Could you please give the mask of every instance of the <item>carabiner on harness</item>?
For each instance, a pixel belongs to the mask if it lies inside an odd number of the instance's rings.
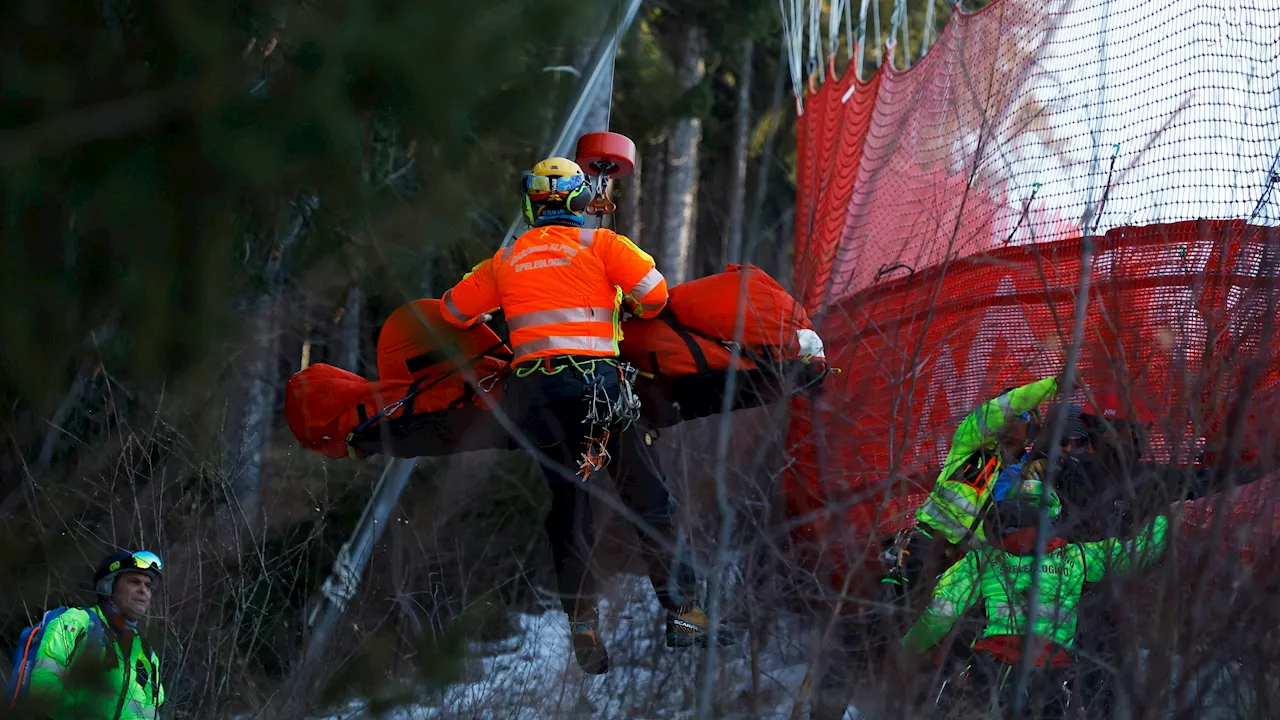
[[[582,372],[588,387],[584,397],[588,409],[583,422],[589,428],[585,437],[586,450],[580,457],[579,474],[584,482],[588,481],[591,474],[603,468],[610,461],[607,445],[613,431],[626,431],[640,416],[640,401],[632,386],[638,370],[628,363],[594,361]],[[619,378],[619,389],[616,397],[611,397],[595,371],[601,363],[616,367]]]

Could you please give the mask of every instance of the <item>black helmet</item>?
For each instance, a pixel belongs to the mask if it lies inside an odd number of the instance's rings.
[[[1090,450],[1092,443],[1091,434],[1084,418],[1084,410],[1080,405],[1070,404],[1065,406],[1066,417],[1059,443],[1070,448],[1069,452],[1078,452]],[[1052,441],[1053,429],[1060,406],[1053,406],[1045,417],[1042,432],[1037,439],[1036,446],[1037,453],[1041,455],[1049,455],[1049,449],[1048,445]]]
[[[123,572],[134,571],[146,572],[155,582],[162,578],[162,562],[159,556],[149,551],[127,551],[123,550],[112,553],[105,558],[95,573],[93,579],[96,592],[101,595],[110,596],[113,592],[115,579]]]

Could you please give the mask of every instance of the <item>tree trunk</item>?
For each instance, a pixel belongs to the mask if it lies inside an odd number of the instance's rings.
[[[663,257],[664,245],[662,234],[664,230],[664,209],[667,153],[665,141],[645,142],[639,149],[645,171],[641,179],[642,185],[639,198],[640,204],[640,225],[638,232],[642,237],[633,239],[643,247],[660,262],[659,269],[665,272]]]
[[[750,38],[742,40],[742,54],[740,71],[737,78],[737,107],[735,116],[733,144],[731,150],[731,174],[729,205],[729,213],[722,264],[739,264],[742,260],[747,173],[747,158],[751,118],[751,97],[750,90],[753,78],[754,41]]]
[[[361,374],[361,348],[363,309],[363,290],[358,281],[349,287],[345,304],[338,328],[338,352],[333,363],[356,374]]]
[[[745,258],[750,262],[754,262],[758,251],[764,220],[763,211],[768,196],[769,180],[773,170],[774,151],[778,129],[781,124],[786,76],[788,72],[786,48],[784,44],[779,60],[768,113],[771,123],[767,131],[760,161],[757,166],[755,195],[751,215]],[[780,266],[771,263],[765,269],[777,278],[780,271]]]
[[[616,195],[611,194],[618,206],[618,220],[617,227],[618,231],[639,244],[642,229],[641,208],[643,180],[642,163],[643,153],[637,152],[633,174],[625,179]]]
[[[230,478],[231,489],[250,528],[257,528],[261,516],[262,475],[263,453],[269,441],[277,390],[276,365],[279,349],[279,317],[277,297],[271,293],[265,293],[259,297],[255,307],[252,338],[249,350],[251,358],[246,369],[247,381],[245,406],[238,434],[239,441]]]
[[[613,83],[611,70],[607,70],[607,75],[600,78],[594,95],[589,102],[579,134],[581,135],[608,130]],[[601,41],[599,37],[591,37],[581,43],[577,52],[576,65],[580,73],[580,83],[585,81],[590,71],[594,52]],[[577,138],[572,138],[575,144]]]
[[[701,120],[691,114],[676,121],[669,144],[664,215],[663,250],[661,270],[666,276],[670,285],[676,285],[688,279],[691,267],[698,178],[698,153],[701,136]],[[690,21],[684,30],[679,81],[686,91],[700,85],[706,67],[702,56],[705,42],[704,29]]]
[[[301,238],[319,201],[315,196],[307,196],[298,199],[288,213],[288,223],[275,246],[266,268],[267,290],[255,301],[248,362],[244,372],[244,405],[235,428],[229,429],[224,460],[226,478],[250,529],[255,532],[262,526],[262,499],[264,483],[263,460],[274,418],[279,381],[277,367],[279,355],[280,317],[279,299],[284,285],[284,257]]]

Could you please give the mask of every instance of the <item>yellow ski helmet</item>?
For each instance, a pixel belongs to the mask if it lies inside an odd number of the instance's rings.
[[[532,225],[556,219],[566,220],[580,225],[583,221],[583,213],[594,197],[594,191],[585,174],[576,162],[562,157],[551,157],[540,162],[523,175],[524,200],[523,205],[525,219]]]

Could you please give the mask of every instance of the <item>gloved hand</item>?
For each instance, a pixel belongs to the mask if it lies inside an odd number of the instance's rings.
[[[1041,456],[1023,465],[1021,475],[1021,480],[1037,480],[1044,482],[1046,478],[1045,470],[1047,461],[1046,457]]]

